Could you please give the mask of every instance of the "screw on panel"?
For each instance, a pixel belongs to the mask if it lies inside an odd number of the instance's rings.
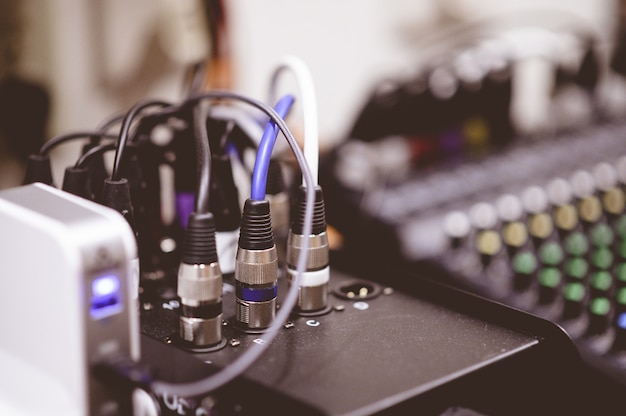
[[[293,322],[289,321],[285,323],[284,326],[285,329],[290,329],[294,327],[296,325]]]
[[[229,343],[231,347],[236,347],[240,345],[241,343],[242,342],[238,339],[232,338]]]
[[[336,305],[332,308],[336,311],[341,312],[345,310],[345,306],[340,304],[338,305]]]
[[[208,397],[203,398],[200,404],[202,409],[203,409],[211,413],[214,409],[217,403],[216,402],[215,398],[211,396],[206,396]]]

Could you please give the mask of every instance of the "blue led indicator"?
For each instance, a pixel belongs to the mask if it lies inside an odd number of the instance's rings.
[[[92,292],[93,296],[97,297],[104,296],[110,296],[115,294],[119,292],[120,283],[118,278],[113,275],[107,275],[95,279],[92,283]]]
[[[626,329],[626,313],[621,313],[618,317],[617,322],[618,326],[623,329]]]
[[[91,286],[90,311],[92,318],[99,319],[121,312],[122,308],[121,295],[121,286],[119,278],[114,275],[111,274],[98,277],[93,280]]]

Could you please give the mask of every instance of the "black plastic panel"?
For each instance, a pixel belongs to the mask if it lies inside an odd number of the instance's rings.
[[[552,410],[567,390],[571,374],[578,370],[578,357],[571,342],[559,328],[545,321],[439,285],[423,282],[413,287],[410,293],[379,287],[378,296],[364,300],[332,297],[333,311],[321,316],[293,317],[290,327],[283,330],[265,355],[245,374],[245,387],[232,385],[216,396],[220,413],[255,414],[272,410],[281,415],[293,406],[302,414],[346,415],[394,412],[402,409],[421,414],[440,414],[450,406],[462,406],[489,414],[503,412],[507,414],[542,414],[542,406]],[[166,368],[161,376],[175,380],[189,380],[229,364],[261,336],[240,333],[230,325],[225,326],[227,346],[216,352],[194,354],[183,352],[176,346],[176,301],[161,300],[161,304],[154,303],[143,312],[142,332],[152,338],[144,341],[144,360]],[[363,283],[373,287],[377,284],[334,271],[332,275],[332,288]],[[540,394],[542,402],[527,402],[526,394]],[[225,293],[224,305],[233,305],[233,293]],[[193,371],[171,371],[174,361],[179,369],[191,367]],[[232,307],[225,311],[225,318],[233,315]],[[241,343],[237,346],[230,345],[232,339]],[[530,375],[539,377],[530,383]],[[541,390],[549,382],[550,389]],[[287,289],[281,284],[281,294]],[[262,401],[256,396],[262,392]]]

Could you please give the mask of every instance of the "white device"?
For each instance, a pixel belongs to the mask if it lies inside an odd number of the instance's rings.
[[[82,416],[89,415],[108,416],[118,414],[117,403],[102,384],[92,376],[92,365],[113,354],[124,354],[136,360],[140,358],[136,268],[137,249],[134,234],[125,219],[116,211],[41,183],[0,191],[0,288],[0,365],[3,375],[0,379],[0,415],[44,415]]]

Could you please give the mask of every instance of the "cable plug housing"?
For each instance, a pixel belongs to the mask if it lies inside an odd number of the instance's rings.
[[[276,308],[278,268],[278,258],[271,223],[269,202],[265,200],[253,200],[249,199],[245,202],[242,216],[238,249],[236,259],[235,275],[236,289],[236,319],[239,324],[247,329],[257,330],[267,328],[275,318]]]
[[[287,244],[287,269],[290,282],[295,279],[297,260],[302,250],[304,240],[307,239],[309,243],[308,248],[306,270],[303,274],[299,292],[297,306],[300,312],[307,313],[326,310],[328,303],[328,297],[330,273],[329,264],[329,246],[326,228],[325,207],[322,189],[318,184],[315,188],[315,199],[313,215],[312,230],[310,235],[303,235],[303,231],[306,203],[306,190],[305,186],[300,186],[296,193],[296,202]]]
[[[126,219],[133,230],[136,233],[133,210],[130,193],[130,186],[128,180],[124,178],[116,180],[109,178],[104,180],[104,184],[102,189],[101,204],[114,209],[120,213]]]
[[[47,154],[30,154],[27,160],[25,175],[23,182],[23,185],[39,182],[52,186],[54,186],[51,167],[50,158]]]
[[[62,190],[82,197],[86,199],[92,200],[93,196],[89,184],[89,171],[85,168],[77,168],[73,166],[65,168],[62,189]]]
[[[213,215],[209,213],[192,213],[189,217],[185,234],[182,257],[178,273],[178,295],[181,300],[182,307],[179,322],[179,335],[181,339],[196,347],[201,347],[217,345],[222,341],[222,276],[218,261],[215,240],[215,227]]]

